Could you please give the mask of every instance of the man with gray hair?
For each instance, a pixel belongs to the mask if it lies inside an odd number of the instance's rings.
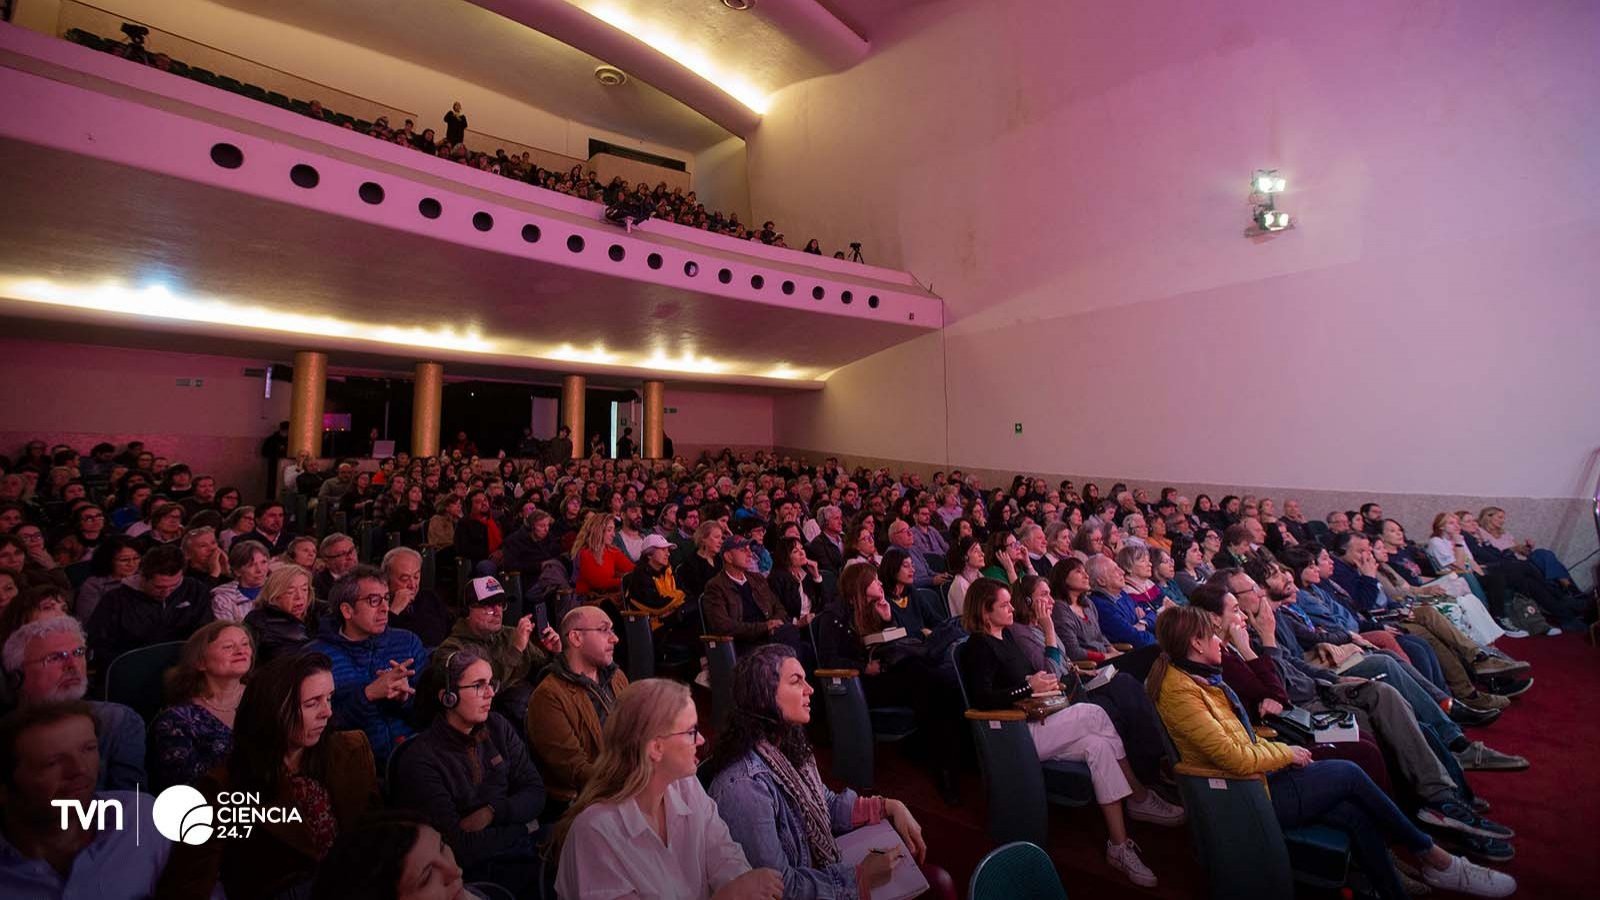
[[[340,532],[332,532],[323,538],[319,544],[318,555],[323,564],[322,570],[317,572],[312,581],[313,594],[319,600],[327,602],[334,584],[359,564],[355,541],[350,536]]]
[[[437,647],[448,635],[452,622],[451,610],[433,588],[422,584],[422,559],[420,553],[408,547],[397,547],[388,551],[382,559],[380,571],[390,590],[389,625],[415,633],[427,649]]]
[[[1125,643],[1137,648],[1154,645],[1154,615],[1149,609],[1138,604],[1126,593],[1126,575],[1115,561],[1102,554],[1090,558],[1085,565],[1091,588],[1090,597],[1098,613],[1102,632],[1114,643]]]
[[[816,517],[821,530],[817,537],[806,546],[808,557],[817,562],[820,569],[838,572],[844,568],[845,552],[843,537],[844,524],[842,511],[839,506],[827,505],[817,511]]]
[[[6,640],[0,654],[18,708],[81,700],[87,692],[87,643],[80,623],[70,616],[56,616],[24,624]],[[135,790],[145,782],[146,729],[139,713],[122,704],[102,701],[89,701],[99,739],[100,763],[97,790]]]
[[[1121,527],[1125,533],[1123,541],[1124,546],[1148,547],[1147,540],[1149,533],[1148,525],[1145,516],[1141,513],[1131,513],[1122,518]]]
[[[181,546],[186,562],[186,574],[199,583],[208,591],[228,581],[231,574],[227,558],[220,548],[215,529],[209,526],[200,526],[188,530],[182,537]]]

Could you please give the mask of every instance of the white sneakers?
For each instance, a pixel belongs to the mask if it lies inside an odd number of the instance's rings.
[[[1454,856],[1450,865],[1444,869],[1436,869],[1426,865],[1420,866],[1422,880],[1431,887],[1481,897],[1505,897],[1515,892],[1517,885],[1515,879],[1506,874],[1472,863],[1460,856]]]
[[[1133,883],[1142,887],[1155,887],[1158,879],[1149,868],[1144,864],[1139,856],[1139,849],[1132,839],[1128,839],[1123,845],[1116,845],[1107,840],[1106,847],[1106,860],[1110,866],[1123,872]]]
[[[1182,807],[1168,802],[1153,790],[1147,790],[1144,801],[1137,801],[1130,797],[1126,802],[1128,816],[1139,821],[1171,827],[1183,824],[1186,820],[1186,814]]]

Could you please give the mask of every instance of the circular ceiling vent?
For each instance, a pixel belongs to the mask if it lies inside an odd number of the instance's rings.
[[[610,65],[602,65],[595,69],[595,77],[601,84],[610,87],[619,86],[627,83],[628,77],[622,70]]]
[[[739,11],[744,11],[752,9],[756,4],[756,0],[721,0],[724,6],[732,10]]]

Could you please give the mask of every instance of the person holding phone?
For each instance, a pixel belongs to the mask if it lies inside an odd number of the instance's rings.
[[[535,681],[561,647],[560,637],[547,625],[536,633],[533,613],[523,615],[515,625],[505,625],[503,620],[508,598],[497,577],[485,576],[471,580],[467,597],[467,614],[458,621],[448,636],[434,652],[434,657],[441,659],[453,652],[466,650],[490,662],[494,670],[494,677],[503,687],[496,698],[495,707],[514,721],[522,721]]]
[[[1087,763],[1108,833],[1106,856],[1108,864],[1124,873],[1135,885],[1155,887],[1158,879],[1139,857],[1139,847],[1127,836],[1123,802],[1126,798],[1128,817],[1173,827],[1186,821],[1183,809],[1168,802],[1141,784],[1129,764],[1123,742],[1106,710],[1092,703],[1076,703],[1028,725],[1039,759],[1073,760]],[[967,693],[976,709],[1011,709],[1018,700],[1061,690],[1058,676],[1043,670],[1033,671],[1008,628],[1015,622],[1010,589],[994,579],[981,578],[970,587],[964,604],[963,625],[971,636],[958,653],[958,665]],[[1059,661],[1062,655],[1052,630],[1047,634],[1046,656]]]

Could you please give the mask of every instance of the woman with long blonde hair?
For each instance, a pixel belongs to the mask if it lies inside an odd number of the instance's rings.
[[[623,577],[633,570],[634,565],[620,548],[613,543],[616,533],[616,522],[608,513],[590,512],[580,528],[572,548],[572,553],[577,574],[575,589],[578,595],[613,594],[620,592]]]
[[[687,685],[666,679],[645,679],[626,688],[603,726],[601,751],[589,780],[552,835],[553,852],[560,853],[556,888],[559,897],[618,896],[728,900],[735,898],[780,898],[782,881],[771,869],[751,870],[743,851],[734,840],[696,777],[698,748],[705,742],[697,727],[696,711]]]

